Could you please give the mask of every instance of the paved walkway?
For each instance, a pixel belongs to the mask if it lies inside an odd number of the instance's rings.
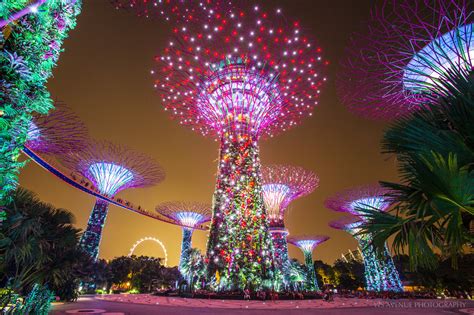
[[[288,301],[265,302],[259,301],[214,300],[159,297],[147,295],[111,295],[96,297],[92,296],[82,297],[76,303],[54,304],[52,314],[99,314],[108,315],[131,314],[135,315],[156,314],[184,315],[189,314],[221,314],[225,312],[225,315],[242,314],[309,314],[326,314],[330,315],[349,314],[363,315],[382,314],[386,315],[399,314],[443,315],[450,314],[474,314],[474,301],[448,300],[392,300],[388,301],[378,300],[340,299],[336,298],[335,302],[327,303],[320,300]]]

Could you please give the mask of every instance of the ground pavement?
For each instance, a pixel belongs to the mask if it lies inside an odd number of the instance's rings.
[[[94,314],[113,315],[130,314],[134,315],[157,314],[163,315],[210,314],[223,314],[227,315],[240,314],[290,314],[300,315],[307,314],[325,314],[330,315],[347,314],[364,315],[381,314],[385,315],[400,314],[442,315],[455,314],[467,314],[474,315],[474,301],[458,300],[374,300],[340,298],[336,298],[334,302],[328,303],[321,300],[286,301],[269,301],[265,302],[259,301],[192,299],[150,296],[143,294],[135,295],[122,294],[118,295],[90,296],[80,297],[77,303],[56,303],[51,314]]]

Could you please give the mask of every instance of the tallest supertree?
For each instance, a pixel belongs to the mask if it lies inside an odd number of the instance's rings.
[[[311,114],[313,107],[318,104],[318,98],[324,78],[320,71],[325,64],[320,55],[321,49],[301,32],[299,22],[287,23],[280,10],[272,9],[268,11],[256,6],[249,8],[225,9],[218,6],[212,10],[207,10],[202,17],[195,16],[193,20],[175,28],[173,37],[162,54],[156,57],[157,67],[152,72],[155,76],[155,87],[161,94],[164,107],[182,123],[205,135],[210,135],[220,140],[220,148],[217,181],[213,201],[213,215],[207,249],[208,271],[216,290],[236,289],[248,286],[257,287],[265,285],[264,280],[272,280],[273,266],[268,221],[263,201],[258,142],[262,135],[270,136],[293,127],[304,117]]]

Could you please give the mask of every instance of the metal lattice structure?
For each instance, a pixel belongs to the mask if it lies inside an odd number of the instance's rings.
[[[165,173],[162,167],[153,159],[145,155],[136,152],[125,146],[112,143],[108,141],[100,141],[90,140],[86,145],[82,147],[63,155],[59,156],[60,162],[67,168],[79,173],[91,181],[98,190],[107,195],[114,195],[120,191],[128,188],[147,187],[160,183],[165,177]]]
[[[165,179],[165,174],[163,168],[153,159],[145,155],[137,153],[124,146],[114,144],[107,141],[97,141],[91,140],[86,145],[68,153],[60,156],[60,161],[64,166],[72,171],[79,173],[93,183],[96,190],[102,194],[108,196],[114,196],[120,191],[127,188],[147,187],[158,183]],[[99,253],[99,247],[103,229],[107,215],[109,203],[101,199],[97,199],[89,219],[87,227],[80,240],[80,244],[89,255],[97,260]]]
[[[210,221],[211,219],[211,205],[206,203],[196,202],[190,202],[175,201],[169,202],[162,203],[156,206],[156,211],[162,215],[174,221],[176,225],[179,225],[185,228],[193,229],[197,226]]]
[[[187,21],[173,29],[173,35],[164,51],[155,58],[157,66],[150,72],[154,78],[154,86],[161,96],[164,107],[180,124],[188,126],[202,134],[217,138],[221,141],[218,175],[213,204],[213,216],[206,258],[209,282],[220,283],[214,286],[217,290],[243,289],[247,285],[261,287],[273,278],[272,264],[271,243],[262,195],[258,141],[261,135],[271,136],[295,126],[306,116],[310,116],[319,99],[320,89],[326,79],[322,73],[327,63],[321,58],[321,49],[302,30],[298,21],[288,22],[278,9],[267,10],[258,6],[249,7],[248,2],[237,10],[218,2],[212,11],[197,11],[192,22]],[[238,273],[246,274],[251,284],[242,280]]]
[[[307,279],[306,288],[311,291],[320,291],[317,281],[314,267],[313,256],[313,252],[316,247],[325,241],[329,240],[329,237],[324,235],[302,235],[298,236],[288,237],[288,242],[296,246],[301,249],[304,255],[305,263],[308,272]]]
[[[75,113],[62,102],[55,102],[55,109],[47,115],[36,114],[30,123],[28,131],[27,141],[25,144],[28,148],[38,153],[47,154],[64,154],[84,146],[89,138],[87,129],[85,125]]]
[[[377,184],[371,184],[347,189],[327,199],[325,202],[326,207],[339,212],[346,212],[358,216],[362,216],[365,214],[364,210],[370,210],[385,211],[389,209],[391,203],[387,195],[390,191]]]
[[[283,221],[285,212],[292,201],[298,198],[306,196],[315,190],[319,185],[319,178],[314,172],[300,167],[288,165],[268,165],[262,167],[263,192],[264,200],[267,210],[267,214],[270,220],[270,226],[275,227],[284,227]]]
[[[349,109],[363,116],[376,119],[392,119],[413,111],[434,95],[444,94],[443,81],[450,73],[462,70],[472,71],[474,63],[474,0],[386,0],[373,10],[367,28],[353,36],[351,42],[346,51],[347,58],[343,61],[338,82],[338,88],[340,96]]]

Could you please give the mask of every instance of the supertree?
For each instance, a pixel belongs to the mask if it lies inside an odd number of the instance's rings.
[[[213,201],[213,216],[208,244],[206,261],[208,265],[209,277],[214,277],[216,290],[243,288],[247,285],[260,288],[265,280],[271,280],[273,273],[270,236],[268,232],[268,223],[262,193],[258,141],[261,135],[272,135],[295,126],[305,115],[311,115],[312,108],[317,104],[321,85],[325,79],[318,71],[326,64],[320,57],[321,49],[302,33],[298,21],[287,25],[280,11],[268,12],[257,6],[238,10],[217,10],[201,19],[207,22],[199,24],[186,23],[174,30],[173,38],[162,54],[156,57],[157,67],[152,72],[155,77],[155,87],[161,94],[165,110],[170,111],[180,122],[205,135],[209,135],[220,140],[220,150],[217,180]]]
[[[338,80],[338,88],[343,101],[350,109],[361,115],[376,119],[393,119],[419,108],[422,103],[447,92],[446,85],[452,75],[466,71],[472,71],[474,63],[474,37],[473,32],[474,24],[474,0],[387,0],[373,10],[367,29],[353,36],[352,40],[346,51],[347,57],[343,62]]]
[[[180,270],[183,274],[182,267],[187,261],[189,253],[192,247],[192,235],[194,230],[197,226],[210,221],[211,219],[211,205],[209,204],[194,202],[183,202],[178,201],[174,202],[168,202],[162,203],[156,206],[156,211],[168,218],[174,221],[175,224],[182,227],[183,234],[179,267]]]
[[[164,171],[158,163],[149,157],[133,151],[124,146],[117,145],[107,141],[95,141],[91,140],[84,146],[59,157],[62,164],[71,170],[76,171],[89,180],[94,186],[100,194],[110,197],[114,196],[120,191],[128,188],[145,187],[159,183],[164,179],[165,175]],[[108,202],[98,198],[92,211],[86,229],[81,238],[80,244],[89,255],[95,259],[98,257],[102,232],[108,211]]]
[[[305,264],[308,272],[307,279],[306,288],[311,291],[320,291],[317,281],[316,275],[314,267],[313,256],[313,252],[316,247],[320,244],[328,240],[329,238],[328,236],[320,235],[301,235],[303,236],[289,237],[288,242],[300,248],[304,254]]]
[[[330,225],[335,228],[344,229],[354,236],[359,243],[364,257],[365,271],[367,286],[367,290],[380,291],[387,291],[402,292],[403,290],[399,275],[395,267],[387,246],[386,244],[383,252],[379,258],[372,242],[372,237],[368,234],[357,234],[359,231],[358,227],[366,220],[365,216],[368,210],[373,211],[387,211],[391,203],[386,196],[389,191],[377,185],[368,185],[346,190],[327,199],[325,203],[326,207],[336,211],[349,213],[358,217],[352,223],[350,219],[334,222]]]
[[[286,268],[289,264],[287,238],[288,233],[284,223],[284,215],[287,210],[290,203],[296,199],[308,195],[318,187],[319,183],[319,179],[315,173],[300,167],[285,165],[269,165],[262,167],[263,195],[265,205],[269,219],[270,227],[270,231],[272,239],[274,252],[274,260],[276,268],[287,278]]]
[[[37,153],[50,154],[58,154],[65,153],[85,145],[88,139],[88,132],[86,126],[72,110],[64,104],[59,102],[55,102],[55,109],[48,115],[34,115],[28,129],[28,134],[25,146],[25,150],[31,150]]]
[[[1,25],[0,44],[0,144],[0,188],[0,224],[6,214],[3,207],[11,201],[11,193],[15,190],[18,180],[18,173],[24,163],[17,161],[26,140],[29,127],[33,113],[47,114],[53,106],[46,84],[49,79],[62,51],[62,44],[69,32],[76,24],[76,18],[80,11],[81,5],[81,0],[51,0],[46,3],[39,2],[35,5],[28,0],[2,0],[0,4],[0,19]]]

